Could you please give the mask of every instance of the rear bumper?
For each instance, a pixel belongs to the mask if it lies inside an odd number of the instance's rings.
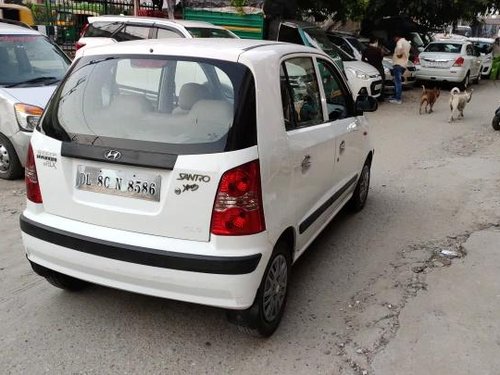
[[[192,242],[192,246],[196,247],[197,242],[158,238],[159,244],[165,240],[168,245],[172,247],[172,251],[166,251],[162,245],[157,248],[142,247],[141,244],[150,242],[129,243],[109,241],[113,238],[127,239],[127,231],[116,237],[116,230],[110,230],[109,238],[95,238],[79,233],[70,232],[38,222],[23,215],[20,220],[23,240],[28,259],[34,263],[58,272],[97,284],[143,294],[231,309],[244,309],[252,304],[272,249],[267,243],[267,236],[263,233],[252,236],[240,237],[238,246],[232,250],[234,254],[222,256],[181,252],[175,251],[176,242]],[[73,228],[90,224],[74,222],[74,226],[64,226],[64,228]]]
[[[467,71],[464,69],[459,69],[455,68],[449,69],[423,68],[419,68],[416,72],[416,78],[419,80],[435,81],[452,82],[459,82],[463,81],[466,75]]]

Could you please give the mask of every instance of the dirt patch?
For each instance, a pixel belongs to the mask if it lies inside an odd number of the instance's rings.
[[[341,373],[362,375],[373,374],[371,364],[376,354],[386,346],[396,335],[400,327],[399,318],[400,313],[411,299],[421,292],[427,290],[426,275],[438,269],[449,266],[467,255],[463,245],[473,231],[452,235],[440,240],[425,242],[411,245],[401,250],[397,258],[386,271],[371,279],[367,286],[353,295],[348,304],[340,308],[339,315],[343,318],[345,325],[344,331],[336,333],[335,337],[337,350],[335,354],[344,361],[346,366]],[[474,230],[479,230],[493,226],[489,224],[480,226]]]

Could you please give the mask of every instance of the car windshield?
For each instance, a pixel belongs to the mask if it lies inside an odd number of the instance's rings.
[[[69,59],[56,47],[49,42],[44,36],[38,35],[0,35],[0,86],[25,87],[41,86],[54,83],[62,79],[70,63]]]
[[[474,46],[478,48],[481,53],[487,54],[491,52],[492,52],[493,47],[493,43],[489,42],[476,41],[472,43],[474,44]]]
[[[462,44],[454,43],[431,43],[426,47],[425,52],[430,52],[451,53],[456,53],[454,54],[460,53],[460,52],[462,48]]]
[[[349,41],[349,43],[361,53],[366,49],[366,46],[357,39],[353,37],[349,37],[345,38]]]
[[[244,65],[216,60],[171,58],[146,56],[124,57],[110,56],[102,57],[88,56],[79,61],[51,100],[42,124],[45,133],[59,140],[113,147],[123,146],[131,149],[181,154],[191,154],[221,152],[234,146],[235,138],[240,142],[252,142],[251,137],[234,137],[242,127],[247,133],[255,128],[255,93],[252,74]]]
[[[187,27],[188,32],[195,38],[237,38],[237,36],[225,29],[211,28],[191,27]]]
[[[343,71],[344,67],[342,62],[344,60],[339,56],[338,49],[328,38],[325,32],[319,28],[313,27],[309,27],[302,30],[311,45],[322,50],[332,58]]]

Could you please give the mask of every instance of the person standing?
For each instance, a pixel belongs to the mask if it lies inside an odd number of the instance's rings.
[[[395,91],[394,98],[390,99],[389,102],[395,104],[402,104],[402,78],[403,74],[407,67],[411,46],[409,42],[403,37],[396,35],[394,39],[396,43],[393,56],[393,60],[394,82]]]
[[[383,101],[385,86],[385,75],[382,60],[383,62],[383,52],[379,45],[378,39],[374,37],[371,37],[369,43],[368,47],[363,51],[362,56],[362,61],[367,62],[378,70],[381,76],[382,80],[381,94],[379,98],[380,101]]]

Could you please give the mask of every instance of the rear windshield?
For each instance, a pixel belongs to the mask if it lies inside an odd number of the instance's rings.
[[[198,59],[165,58],[146,56],[96,57],[89,56],[79,61],[60,87],[51,101],[42,121],[42,128],[47,135],[63,141],[114,147],[121,147],[142,151],[164,152],[174,154],[191,154],[219,152],[247,147],[256,144],[255,115],[255,93],[253,77],[248,68],[241,64],[216,60]]]
[[[188,32],[195,38],[237,38],[237,36],[229,31],[224,29],[212,28],[203,28],[187,27]]]
[[[425,52],[432,52],[451,53],[460,53],[460,52],[462,48],[462,44],[450,43],[430,43],[425,50]]]

